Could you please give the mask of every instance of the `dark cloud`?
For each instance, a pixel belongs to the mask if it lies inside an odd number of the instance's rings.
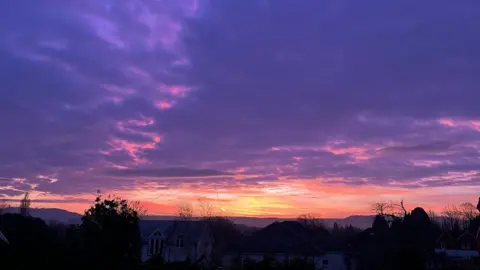
[[[147,177],[164,178],[174,178],[179,177],[183,178],[202,177],[206,177],[223,176],[234,175],[231,173],[229,173],[211,169],[201,169],[183,168],[179,167],[179,168],[150,169],[122,169],[110,170],[106,171],[107,174],[117,176],[130,177],[143,176]]]
[[[380,150],[382,152],[443,152],[447,151],[451,148],[452,144],[448,142],[434,142],[430,143],[411,146],[405,146],[387,147]]]

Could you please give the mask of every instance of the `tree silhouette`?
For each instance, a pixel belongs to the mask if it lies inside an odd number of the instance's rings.
[[[20,208],[19,206],[20,214],[25,217],[30,215],[30,211],[31,201],[29,197],[29,192],[26,192],[24,195],[24,196],[20,202]]]
[[[479,212],[480,212],[480,196],[478,199],[477,207],[476,207]]]
[[[192,220],[193,218],[193,208],[191,204],[185,203],[179,203],[177,206],[177,210],[178,218],[182,220]]]
[[[82,218],[81,228],[85,239],[85,250],[89,260],[88,262],[90,267],[95,267],[95,269],[125,269],[136,266],[140,262],[141,246],[141,239],[139,227],[139,217],[137,212],[128,205],[126,200],[122,200],[117,198],[111,198],[103,200],[98,195],[93,206],[87,210]]]
[[[389,228],[388,222],[386,220],[383,215],[376,215],[372,225],[372,229],[375,234],[383,236],[388,232]]]

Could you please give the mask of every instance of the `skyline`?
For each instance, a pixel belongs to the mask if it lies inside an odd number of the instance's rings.
[[[25,5],[13,0],[0,2],[0,125],[0,197],[18,201],[26,190],[30,192],[34,207],[54,207],[82,213],[93,201],[97,190],[131,200],[140,200],[151,215],[170,215],[175,213],[177,204],[203,199],[212,202],[217,213],[232,216],[293,217],[310,212],[326,218],[372,213],[369,206],[376,201],[405,201],[407,208],[419,206],[439,212],[445,205],[476,201],[480,187],[480,42],[475,25],[480,25],[480,3],[446,1],[404,1],[398,2],[341,0],[311,1],[269,0],[168,0],[156,1],[40,0]]]

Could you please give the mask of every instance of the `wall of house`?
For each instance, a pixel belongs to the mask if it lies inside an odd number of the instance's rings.
[[[195,260],[197,260],[204,256],[208,259],[210,259],[213,247],[213,239],[211,234],[209,230],[206,230],[201,237],[198,243],[196,248],[193,253],[194,257],[195,255]]]
[[[355,266],[353,260],[350,264],[350,269],[347,264],[343,253],[327,253],[320,256],[316,256],[314,259],[315,269],[320,270],[355,270]],[[232,253],[226,253],[222,258],[222,265],[227,268],[231,267],[233,265],[233,261],[237,258],[238,254]],[[241,255],[243,259],[248,259],[257,262],[261,262],[264,258],[264,254],[256,253],[246,253]],[[294,256],[289,256],[282,254],[277,254],[273,256],[277,262],[283,262],[289,258],[293,260]]]
[[[165,238],[162,236],[154,236],[149,238],[142,243],[141,256],[141,261],[144,262],[145,262],[154,256],[160,256],[164,257],[165,250],[164,252],[165,246]],[[153,255],[149,254],[150,242],[152,240],[158,240],[159,242],[159,249],[160,249],[158,254],[151,256]],[[163,246],[163,251],[162,248],[162,244]]]
[[[345,259],[345,255],[342,253],[338,252],[332,253],[327,253],[323,255],[315,257],[315,269],[330,270],[355,270],[355,266],[353,261],[350,261],[350,268]]]
[[[166,252],[165,256],[166,260],[171,261],[185,261],[188,257],[190,260],[195,262],[203,256],[204,256],[209,260],[211,255],[213,246],[213,240],[209,231],[205,231],[200,238],[196,246],[190,243],[185,243],[184,247],[168,246]]]
[[[141,254],[141,261],[144,262],[145,262],[150,259],[150,256],[148,254],[148,245],[147,243],[143,243],[142,245]]]
[[[172,262],[185,261],[187,258],[190,252],[187,250],[191,249],[191,246],[186,243],[185,243],[184,247],[178,247],[175,245],[171,245],[167,246],[165,255],[165,259],[168,261]]]
[[[228,268],[232,266],[235,259],[237,259],[238,255],[239,254],[233,253],[228,253],[223,255],[222,260],[222,265]],[[250,260],[255,262],[259,262],[263,261],[265,255],[260,253],[245,253],[240,256],[245,260]],[[277,262],[283,262],[289,258],[292,259],[295,257],[290,255],[290,256],[283,254],[276,254],[274,255],[268,255],[273,257]]]

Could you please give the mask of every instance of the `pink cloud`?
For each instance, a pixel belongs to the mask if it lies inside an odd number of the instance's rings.
[[[446,118],[442,118],[437,120],[439,124],[452,128],[468,128],[480,132],[480,120],[470,120],[458,119]]]

